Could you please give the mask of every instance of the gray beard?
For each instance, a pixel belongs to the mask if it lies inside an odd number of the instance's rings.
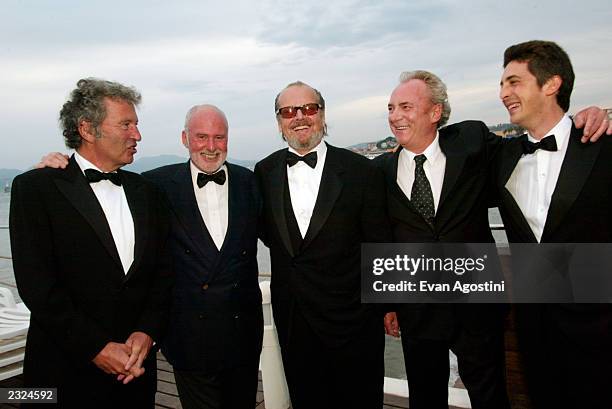
[[[304,143],[300,143],[297,139],[290,138],[283,134],[283,137],[287,142],[290,147],[297,151],[303,150],[310,151],[318,145],[325,135],[325,131],[321,131],[312,135],[310,139]]]

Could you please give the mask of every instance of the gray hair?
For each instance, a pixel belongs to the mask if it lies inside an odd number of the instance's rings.
[[[325,101],[321,94],[318,90],[311,86],[303,82],[298,80],[289,84],[282,89],[276,96],[274,104],[275,104],[274,110],[275,112],[282,107],[279,106],[279,98],[283,91],[291,87],[296,86],[308,87],[308,88],[312,89],[316,96],[317,96],[319,105],[321,105],[321,109],[325,111]]]
[[[220,115],[219,116],[223,118],[224,122],[225,122],[226,128],[229,128],[227,118],[224,112],[216,106],[211,104],[199,104],[201,105],[196,105],[190,108],[185,117],[184,130],[188,135],[189,131],[189,123],[195,114],[201,111],[213,111]]]
[[[451,112],[451,108],[448,100],[447,87],[438,76],[430,72],[422,70],[417,70],[413,71],[401,72],[399,80],[401,84],[413,80],[420,80],[424,82],[431,94],[431,103],[435,105],[440,104],[442,107],[442,111],[440,119],[437,125],[439,129],[444,126],[449,120]]]
[[[82,138],[79,132],[79,126],[82,121],[90,122],[96,137],[100,137],[99,127],[107,115],[104,99],[107,98],[114,100],[124,101],[136,106],[141,102],[141,94],[135,89],[118,83],[95,78],[84,78],[77,82],[77,88],[71,92],[69,98],[64,104],[59,115],[59,120],[66,146],[72,149],[76,149],[80,147],[82,143]]]

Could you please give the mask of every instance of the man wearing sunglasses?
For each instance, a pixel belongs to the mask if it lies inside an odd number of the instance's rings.
[[[272,268],[272,301],[285,372],[294,409],[322,407],[381,408],[383,400],[383,364],[384,334],[381,314],[373,306],[360,303],[360,247],[362,242],[387,242],[391,239],[386,216],[383,174],[363,157],[344,149],[337,148],[321,141],[326,134],[325,101],[317,90],[301,82],[295,82],[284,88],[276,97],[275,108],[279,130],[290,147],[271,154],[256,165],[255,171],[263,196],[262,239],[270,249]]]

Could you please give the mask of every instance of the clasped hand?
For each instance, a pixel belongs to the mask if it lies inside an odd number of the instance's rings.
[[[152,338],[144,332],[137,331],[131,334],[125,343],[109,342],[105,346],[96,356],[93,360],[93,363],[106,373],[117,375],[117,380],[125,384],[142,375],[145,371],[142,365],[153,344]]]

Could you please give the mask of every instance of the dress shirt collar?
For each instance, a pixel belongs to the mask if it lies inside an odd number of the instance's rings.
[[[324,165],[327,149],[326,143],[322,140],[317,146],[308,152],[304,154],[299,154],[296,150],[291,147],[288,147],[288,151],[293,153],[299,156],[304,156],[309,153],[313,152],[317,152],[317,163],[314,170],[322,169],[323,165]],[[303,162],[299,162],[293,167],[300,166],[304,166],[309,167]]]
[[[439,143],[439,134],[437,131],[434,140],[430,144],[421,154],[425,155],[427,159],[426,164],[429,162],[431,165],[435,164],[437,160],[439,160],[442,153]],[[399,155],[405,156],[405,158],[409,164],[413,164],[416,154],[404,148],[403,148]]]
[[[76,151],[74,153],[75,160],[79,166],[83,174],[86,169],[93,169],[101,172],[103,173],[107,173],[102,170],[86,159]]]
[[[549,135],[555,135],[555,140],[559,151],[564,151],[563,147],[567,145],[566,141],[569,137],[570,132],[571,134],[572,121],[567,114],[564,114],[560,121],[548,132],[543,136],[545,137]],[[532,142],[538,142],[542,139],[536,139],[529,133],[527,132],[528,140]],[[554,153],[553,151],[548,153]]]
[[[197,182],[198,173],[207,173],[200,170],[190,159],[189,164],[190,162],[190,167],[192,182],[193,186],[198,187]],[[222,170],[224,170],[227,176],[227,177],[226,181],[224,185],[228,183],[229,177],[229,176],[225,162],[221,167],[214,172],[212,173],[214,174]],[[216,185],[219,186],[218,184],[212,183],[212,185]]]

